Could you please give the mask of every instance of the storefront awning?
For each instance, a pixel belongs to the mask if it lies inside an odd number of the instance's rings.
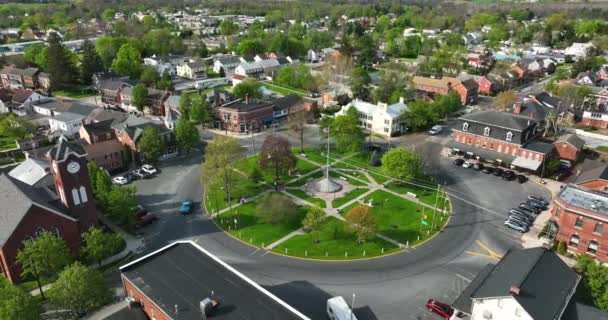
[[[444,146],[451,149],[454,151],[467,153],[469,155],[475,154],[474,155],[481,158],[485,161],[496,162],[508,164],[512,162],[515,157],[514,155],[500,153],[489,149],[480,148],[473,145],[469,145],[460,143],[455,141],[450,141]]]
[[[515,158],[511,164],[513,166],[514,166],[534,171],[537,171],[540,166],[541,166],[542,162],[537,160],[534,160],[530,159],[519,156]]]

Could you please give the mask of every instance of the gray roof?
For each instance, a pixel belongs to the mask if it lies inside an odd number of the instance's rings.
[[[86,116],[70,112],[63,112],[50,118],[58,121],[65,122],[71,122],[81,120],[82,120],[87,117]]]
[[[599,161],[595,161],[586,159],[581,165],[576,168],[581,171],[581,174],[575,179],[576,183],[581,183],[586,182],[597,179],[608,180],[608,164],[603,163]]]
[[[597,308],[591,306],[576,302],[571,302],[563,315],[562,320],[608,320],[608,313],[604,312]]]
[[[469,122],[475,122],[500,127],[507,129],[519,131],[523,131],[530,126],[530,122],[535,120],[524,117],[508,113],[492,111],[481,111],[477,112],[471,113],[461,117],[460,119],[465,120]]]
[[[34,106],[58,112],[58,113],[69,112],[82,115],[87,116],[97,108],[97,106],[82,101],[76,100],[67,100],[61,99],[49,98],[47,99],[39,100],[32,102]]]
[[[65,136],[61,136],[57,144],[50,149],[47,153],[47,157],[48,157],[54,160],[61,161],[65,160],[69,154],[75,154],[80,157],[85,156],[86,152],[80,144],[69,142]]]
[[[469,299],[507,297],[512,296],[533,319],[559,319],[569,303],[578,284],[580,277],[551,250],[541,247],[509,251],[491,270],[486,268],[471,282],[473,289],[467,289],[456,300],[459,306],[466,305],[473,302]],[[510,293],[513,286],[519,288],[519,294]]]
[[[563,143],[565,142],[570,144],[580,151],[585,146],[585,141],[580,138],[575,134],[565,134],[567,135],[560,136],[555,143]]]
[[[534,142],[529,143],[524,146],[524,150],[525,149],[538,152],[545,154],[547,154],[551,153],[554,147],[552,144],[536,141],[532,141]]]
[[[475,135],[484,136],[486,127],[490,128],[489,138],[505,141],[509,132],[513,135],[510,142],[517,143],[522,145],[535,138],[539,133],[536,120],[510,113],[491,111],[481,111],[466,115],[460,118],[453,129],[463,131],[464,122],[468,124],[468,128],[467,132]]]
[[[236,56],[228,55],[224,55],[217,57],[216,60],[219,61],[222,65],[239,64],[240,62],[240,57]]]
[[[116,111],[111,109],[97,108],[91,112],[85,121],[88,122],[100,122],[111,121],[112,124],[119,123],[124,121],[128,118],[129,114],[124,112]]]
[[[29,158],[20,164],[7,174],[12,177],[25,183],[31,186],[34,185],[47,176],[50,175],[48,161],[41,160]]]
[[[302,98],[294,94],[290,94],[285,96],[271,101],[275,106],[275,109],[288,109],[300,103],[302,103]]]
[[[5,244],[23,219],[33,206],[41,207],[62,217],[75,221],[75,219],[62,212],[63,211],[51,203],[56,201],[50,194],[43,190],[32,187],[22,182],[12,178],[2,173],[0,177],[0,246]]]
[[[568,185],[559,193],[558,198],[569,205],[575,207],[605,215],[608,215],[608,194],[602,192],[598,190],[591,189],[576,185],[572,184]]]
[[[177,108],[178,105],[181,97],[180,95],[172,95],[166,100],[165,105],[168,107]]]

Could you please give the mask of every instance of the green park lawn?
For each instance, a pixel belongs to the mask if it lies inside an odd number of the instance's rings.
[[[313,204],[321,208],[325,208],[327,203],[323,200],[319,198],[310,195],[305,192],[305,191],[297,189],[286,189],[285,191]]]
[[[241,197],[249,197],[254,196],[267,189],[267,186],[258,182],[255,182],[249,179],[244,178],[239,181],[237,187],[232,191],[231,200],[232,205],[236,205]],[[214,212],[229,207],[227,195],[224,189],[216,187],[210,187],[206,189],[205,197],[206,196],[205,203],[207,212]],[[222,186],[221,182],[217,182],[213,181],[210,185],[215,186]],[[215,179],[222,179],[220,176]]]
[[[345,180],[352,185],[357,186],[367,186],[368,184],[367,179],[364,175],[355,173],[356,172],[349,172],[348,175],[345,173],[337,172],[339,171],[330,170],[329,175],[335,179],[339,181],[343,181]],[[360,180],[351,178],[349,175],[357,175],[362,179]]]
[[[231,214],[227,213],[222,214],[214,219],[225,231],[242,240],[257,246],[268,245],[273,242],[300,228],[301,222],[306,214],[308,207],[299,207],[295,216],[285,223],[276,224],[262,223],[256,215],[258,201],[252,201],[234,209]],[[235,228],[234,219],[237,219],[238,223],[236,230]]]
[[[241,171],[246,174],[251,174],[256,167],[260,168],[257,162],[258,156],[251,156],[240,160],[234,166]],[[299,174],[303,175],[312,171],[319,167],[314,164],[304,160],[297,159],[296,164]],[[273,168],[260,169],[260,173],[261,172],[265,182],[270,183],[274,183],[275,175]],[[297,176],[293,174],[290,176],[285,172],[280,175],[280,182],[286,182],[291,180],[297,178]]]
[[[360,188],[358,189],[354,189],[349,192],[342,197],[333,200],[332,205],[333,208],[338,208],[341,206],[354,199],[368,191],[370,189],[364,188]]]
[[[305,185],[307,182],[320,178],[324,176],[324,170],[319,170],[307,176],[301,178],[286,185],[289,187],[297,187]]]
[[[439,208],[444,202],[444,197],[440,194],[437,198],[437,189],[428,189],[433,187],[430,184],[428,188],[405,183],[400,183],[395,181],[386,185],[386,188],[404,195],[408,192],[414,193],[421,202],[434,206],[436,203]],[[424,182],[419,185],[426,185]]]
[[[418,204],[407,200],[382,190],[378,190],[365,197],[365,201],[373,200],[373,206],[372,211],[376,217],[378,228],[378,232],[401,243],[408,243],[412,245],[418,242],[418,236],[422,241],[432,234],[427,234],[428,229],[425,225],[423,230],[421,230],[421,220],[424,210],[428,221],[432,220],[433,211]],[[341,214],[345,215],[349,209],[354,208],[360,204],[356,203],[342,210]],[[437,212],[436,216],[437,222],[440,222],[441,215]],[[442,222],[446,222],[445,217]]]
[[[57,90],[53,92],[53,96],[67,97],[76,99],[93,96],[96,95],[96,91],[93,89],[89,87],[75,87],[71,88],[62,90]]]
[[[5,150],[17,148],[17,146],[15,140],[17,140],[13,137],[0,136],[0,150]]]
[[[377,256],[400,250],[396,246],[377,238],[358,244],[354,235],[346,230],[345,224],[340,220],[334,217],[328,217],[322,224],[318,233],[319,242],[315,243],[317,236],[317,232],[313,231],[307,233],[303,235],[297,235],[280,244],[272,250],[275,252],[292,256],[322,259],[353,259]],[[362,255],[365,250],[365,256]]]
[[[277,93],[285,95],[294,94],[299,96],[303,96],[307,95],[307,93],[303,91],[297,89],[285,87],[286,86],[278,85],[273,83],[267,82],[263,82],[262,85],[264,86],[268,89]]]

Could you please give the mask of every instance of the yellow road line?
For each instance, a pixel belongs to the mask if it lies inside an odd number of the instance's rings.
[[[466,253],[471,255],[483,257],[491,259],[500,260],[500,259],[495,257],[491,255],[481,253],[467,250],[468,251],[463,251]]]
[[[491,249],[486,245],[480,241],[476,239],[476,243],[482,248],[490,255],[494,258],[500,260],[503,256],[499,254]]]

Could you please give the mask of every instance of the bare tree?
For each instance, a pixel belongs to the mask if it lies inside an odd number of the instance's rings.
[[[299,140],[300,144],[300,152],[304,154],[304,140],[305,126],[310,118],[310,113],[304,109],[296,112],[290,112],[288,115],[288,121],[289,129],[298,135]]]
[[[508,90],[506,91],[500,92],[500,93],[496,95],[495,100],[494,99],[496,109],[500,111],[506,111],[507,107],[511,106],[515,102],[517,98],[515,92],[512,90]]]

